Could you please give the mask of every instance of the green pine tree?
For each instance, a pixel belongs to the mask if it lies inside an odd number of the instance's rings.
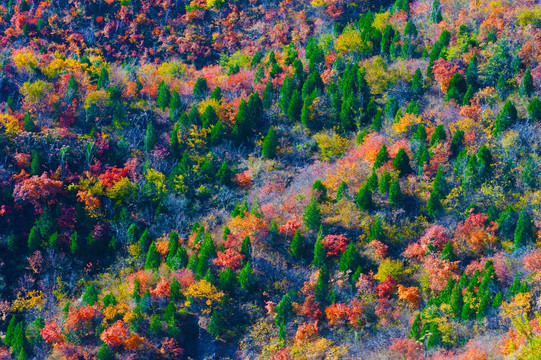
[[[373,191],[377,190],[378,186],[378,177],[376,171],[375,173],[375,169],[373,169],[371,174],[367,179],[367,184],[371,189]]]
[[[399,179],[395,179],[395,180],[391,182],[389,189],[389,202],[391,206],[396,207],[400,207],[402,204],[403,200],[403,196],[401,192]]]
[[[453,158],[457,156],[460,152],[462,148],[465,133],[464,131],[459,129],[455,131],[452,138],[450,150],[451,150],[451,155]]]
[[[41,245],[41,236],[40,234],[37,226],[33,226],[29,234],[28,239],[28,249],[32,252],[33,252],[39,249]]]
[[[169,261],[174,258],[177,252],[179,245],[178,247],[179,238],[178,233],[174,230],[170,233],[169,237],[168,246],[168,255],[167,260]]]
[[[280,324],[286,325],[293,316],[294,315],[293,310],[293,304],[291,298],[289,294],[285,294],[277,305],[276,304],[275,310],[276,314],[274,319],[277,326],[280,326]]]
[[[383,194],[388,192],[390,191],[391,177],[390,173],[385,169],[379,181],[378,186],[379,192]]]
[[[169,108],[170,120],[174,122],[177,121],[180,114],[182,110],[182,104],[179,93],[178,92],[173,90],[170,94]]]
[[[456,283],[453,288],[452,291],[450,298],[450,304],[452,312],[456,318],[462,315],[463,302],[462,289],[458,283]]]
[[[454,261],[455,261],[455,257],[452,243],[451,241],[447,242],[447,243],[442,251],[442,253],[441,258],[445,260]]]
[[[389,160],[389,156],[387,148],[388,147],[384,144],[383,143],[379,150],[375,161],[373,166],[376,170]]]
[[[532,221],[528,212],[523,208],[520,213],[515,230],[514,235],[514,248],[517,249],[530,244],[533,244],[534,238],[533,225]]]
[[[97,84],[97,90],[104,89],[109,85],[109,74],[106,68],[104,67],[102,67],[100,73]]]
[[[157,269],[160,265],[161,261],[160,260],[160,255],[157,250],[154,242],[152,242],[147,253],[147,254],[144,267],[146,268],[144,269]]]
[[[70,253],[73,255],[80,255],[83,250],[83,247],[76,231],[74,231],[71,236],[70,239]]]
[[[216,175],[219,181],[222,185],[230,186],[232,183],[233,172],[230,168],[225,159],[224,159]]]
[[[157,337],[161,334],[163,329],[160,315],[156,314],[152,316],[150,323],[148,333],[149,331],[149,334]]]
[[[97,356],[98,360],[114,360],[114,356],[110,349],[109,348],[104,342],[98,351]]]
[[[424,81],[423,76],[421,71],[418,67],[415,72],[411,82],[410,87],[412,93],[417,96],[421,96],[423,94],[424,90]]]
[[[479,149],[477,155],[478,163],[477,161],[478,170],[478,174],[481,180],[485,180],[491,177],[492,172],[492,168],[493,158],[490,149],[486,145],[482,145]]]
[[[468,87],[465,78],[458,72],[454,74],[449,83],[446,99],[447,102],[452,99],[456,101],[458,104],[462,104],[463,99]]]
[[[441,196],[438,190],[437,189],[433,189],[430,195],[429,199],[427,203],[427,212],[430,217],[430,218],[435,219],[437,216],[439,212],[443,210],[443,207],[441,203]]]
[[[208,326],[208,330],[209,334],[216,338],[216,339],[223,335],[227,330],[226,328],[227,324],[226,324],[224,319],[220,312],[219,312],[215,309],[212,313]]]
[[[533,78],[531,74],[531,69],[532,68],[528,67],[525,72],[520,86],[520,94],[524,96],[530,97],[534,91]]]
[[[50,236],[48,242],[49,248],[57,251],[60,249],[60,245],[57,232],[56,232],[51,235]]]
[[[478,63],[477,56],[473,55],[468,65],[466,72],[466,83],[470,86],[475,90],[478,86],[479,85],[478,72]]]
[[[507,100],[503,107],[497,115],[494,126],[494,134],[497,134],[505,130],[510,126],[514,124],[518,119],[518,114],[517,110],[515,106],[511,101],[512,100]]]
[[[144,142],[144,147],[145,151],[149,152],[155,148],[157,141],[157,135],[153,126],[152,121],[150,121],[147,127]]]
[[[173,301],[177,301],[181,299],[181,286],[177,278],[175,276],[171,282],[170,289],[170,299]]]
[[[314,247],[314,257],[312,263],[315,267],[319,267],[323,265],[326,259],[326,257],[327,251],[325,246],[323,243],[323,235],[318,234]]]
[[[34,122],[31,117],[29,112],[26,112],[24,118],[24,130],[28,132],[38,132],[39,130],[39,129]]]
[[[313,184],[312,189],[318,201],[325,201],[327,198],[327,189],[320,179],[316,179]]]
[[[37,150],[32,150],[32,157],[30,170],[30,174],[33,175],[40,175],[42,172],[41,164],[39,156],[39,152],[38,154]]]
[[[442,124],[438,124],[440,125],[437,125],[431,137],[430,144],[431,147],[437,144],[446,140],[446,133],[444,128]]]
[[[536,97],[530,103],[528,107],[528,117],[530,121],[534,121],[538,122],[541,121],[541,101],[540,99]]]
[[[412,324],[411,329],[409,333],[409,338],[411,338],[419,341],[423,335],[422,332],[422,324],[421,315],[422,314],[418,313],[415,318]]]
[[[411,173],[412,173],[412,169],[410,165],[410,161],[409,157],[404,149],[405,148],[400,148],[396,156],[393,161],[393,167],[397,170],[399,171],[399,175],[401,176],[405,176]]]
[[[300,95],[298,90],[294,89],[292,93],[290,101],[288,105],[287,111],[287,115],[290,120],[296,123],[300,121],[300,116],[302,111],[303,103]]]
[[[500,292],[498,292],[494,297],[492,303],[492,307],[495,308],[499,308],[503,301],[503,294]]]
[[[278,139],[273,127],[271,126],[268,131],[266,136],[265,137],[262,147],[262,155],[264,158],[271,159],[275,157],[277,151],[278,143]]]
[[[147,252],[152,241],[149,234],[148,229],[145,229],[143,233],[141,235],[139,239],[138,243],[140,247],[143,252]]]
[[[219,288],[229,293],[233,293],[234,292],[238,282],[236,273],[232,269],[228,267],[224,271],[220,272],[219,277]]]
[[[201,100],[205,98],[208,91],[208,87],[206,78],[200,77],[199,77],[194,85],[193,90],[193,95],[195,100]]]
[[[297,229],[295,235],[292,240],[291,242],[289,251],[293,259],[299,260],[300,259],[305,255],[305,249],[304,240],[302,235],[299,229]]]
[[[309,229],[315,231],[319,229],[321,222],[322,217],[320,208],[314,195],[312,195],[311,199],[307,206],[304,209],[303,213],[303,217],[304,225]]]
[[[9,322],[6,331],[4,339],[4,344],[8,346],[11,346],[15,333],[15,327],[16,329],[18,323],[16,314],[12,314]]]
[[[184,247],[180,246],[179,246],[174,256],[174,257],[169,260],[168,261],[168,265],[171,269],[176,270],[186,267],[188,263],[188,258],[187,251]]]
[[[293,81],[290,77],[286,77],[283,82],[279,97],[279,105],[282,110],[286,115],[287,113],[290,102],[294,89],[295,89],[295,85]]]
[[[432,9],[430,17],[431,22],[436,24],[440,23],[443,19],[441,11],[441,5],[439,0],[434,0],[432,4]]]
[[[266,85],[265,89],[263,93],[263,104],[265,109],[269,109],[272,105],[274,100],[274,90],[272,82],[270,79],[268,79]]]
[[[336,200],[337,202],[343,199],[344,199],[348,192],[348,187],[346,182],[344,181],[342,181],[337,190],[336,196]]]
[[[212,92],[210,96],[210,98],[215,100],[220,101],[222,98],[222,91],[220,87],[218,85]]]
[[[157,100],[157,105],[163,112],[170,103],[171,99],[171,95],[169,90],[166,84],[162,81],[158,87]]]
[[[344,273],[348,271],[354,272],[360,265],[361,259],[358,251],[355,246],[354,242],[350,242],[345,252],[341,254],[339,262],[339,270]]]
[[[89,285],[88,285],[85,290],[82,297],[81,301],[83,305],[92,305],[98,302],[98,294],[99,294],[95,284],[93,283]]]
[[[371,188],[367,182],[365,185],[361,187],[359,191],[356,199],[356,203],[358,207],[362,210],[368,211],[373,210],[375,206],[373,201],[372,198],[372,192]]]
[[[473,98],[475,91],[472,85],[468,85],[467,91],[466,92],[462,100],[462,106],[470,105],[471,99]]]
[[[429,329],[428,331],[429,335],[426,341],[426,345],[427,349],[431,349],[441,344],[442,339],[441,338],[441,334],[438,328],[438,323],[434,321],[430,323]]]
[[[329,295],[329,273],[326,264],[322,264],[320,268],[319,275],[318,279],[314,288],[316,300],[322,303],[326,303]]]
[[[382,241],[385,237],[384,231],[383,229],[381,217],[377,216],[373,224],[371,226],[369,230],[368,237],[368,242],[369,242],[376,239]]]
[[[218,115],[217,115],[215,110],[212,106],[208,105],[205,110],[201,118],[202,118],[202,126],[205,128],[211,128],[216,124],[218,123],[219,119]]]
[[[248,261],[239,273],[238,280],[240,285],[243,290],[249,291],[251,290],[255,283],[255,278],[250,262]]]

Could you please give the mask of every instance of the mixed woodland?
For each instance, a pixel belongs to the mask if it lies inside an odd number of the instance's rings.
[[[444,360],[541,359],[541,4],[534,0],[295,0],[0,0],[0,359],[269,359],[278,360],[339,359]]]

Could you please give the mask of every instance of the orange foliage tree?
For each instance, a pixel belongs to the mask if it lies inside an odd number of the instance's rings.
[[[99,338],[110,347],[117,347],[122,345],[128,338],[128,329],[126,325],[123,320],[118,320],[112,325],[103,331]]]

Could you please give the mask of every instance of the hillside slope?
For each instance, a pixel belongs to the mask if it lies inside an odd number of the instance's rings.
[[[0,359],[536,359],[541,358],[540,298],[541,290],[541,192],[540,188],[541,114],[541,6],[538,1],[437,0],[357,1],[261,1],[11,0],[0,4]]]

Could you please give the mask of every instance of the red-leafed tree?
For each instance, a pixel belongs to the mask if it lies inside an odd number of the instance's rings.
[[[40,177],[36,175],[18,182],[15,186],[13,193],[14,200],[19,203],[28,201],[38,209],[45,205],[52,205],[58,201],[57,195],[62,192],[62,182],[57,180],[51,179],[47,173],[43,173]]]
[[[228,248],[223,252],[219,251],[217,254],[217,258],[213,260],[216,265],[226,268],[228,267],[235,270],[241,267],[243,261],[246,255],[241,254],[234,249]]]
[[[342,235],[326,235],[322,241],[322,242],[327,250],[327,256],[337,256],[345,252],[349,243],[349,239]]]
[[[56,322],[50,322],[45,325],[40,331],[40,336],[44,339],[46,343],[60,343],[64,341],[64,336],[59,326]]]
[[[123,345],[124,341],[128,339],[128,329],[126,325],[123,320],[118,320],[112,325],[103,331],[99,338],[110,347],[117,347]]]

